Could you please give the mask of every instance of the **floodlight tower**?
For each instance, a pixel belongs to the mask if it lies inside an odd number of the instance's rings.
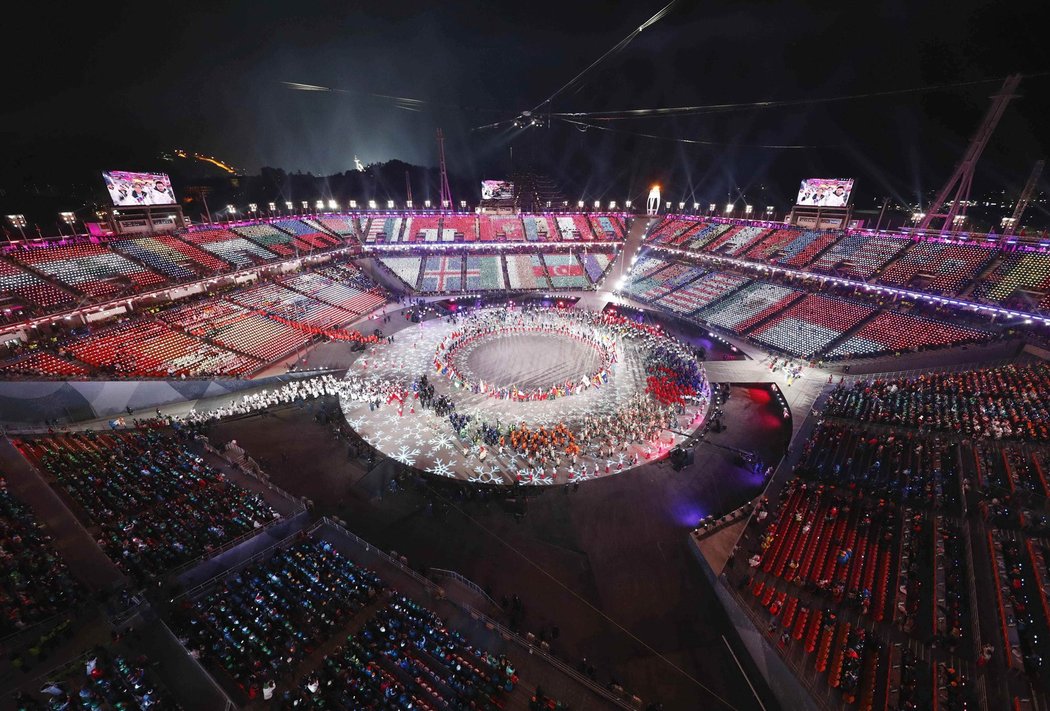
[[[436,134],[438,144],[439,152],[440,190],[440,198],[443,208],[452,209],[452,198],[447,176],[447,172],[444,148],[444,135],[442,129],[438,128]]]
[[[1003,233],[1003,237],[1012,235],[1016,232],[1027,206],[1033,197],[1045,164],[1045,160],[1039,160],[1035,164],[1024,188],[1017,202],[1012,216],[1007,223]]]
[[[951,231],[956,223],[956,218],[965,215],[976,165],[1010,100],[1016,96],[1015,92],[1022,78],[1019,73],[1007,77],[1000,92],[992,96],[993,100],[977,132],[972,139],[965,154],[948,181],[937,194],[918,226],[920,230],[929,230],[935,220],[943,220],[939,228],[941,232]],[[943,211],[947,202],[949,206],[947,211]]]

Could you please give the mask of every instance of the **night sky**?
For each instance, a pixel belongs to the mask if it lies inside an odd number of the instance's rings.
[[[585,0],[508,2],[454,0],[345,2],[118,3],[67,5],[32,3],[19,5],[19,22],[5,31],[6,94],[0,122],[4,143],[0,185],[73,181],[103,168],[160,169],[158,153],[178,147],[215,155],[251,173],[265,165],[326,175],[352,168],[355,155],[367,164],[396,158],[415,164],[436,165],[433,131],[440,125],[448,135],[449,170],[470,180],[507,175],[513,146],[515,168],[530,164],[554,177],[570,195],[620,200],[660,179],[671,199],[715,201],[737,192],[752,201],[792,196],[799,178],[810,176],[857,177],[860,204],[885,195],[910,202],[944,182],[1000,81],[938,91],[775,109],[735,111],[701,116],[609,122],[614,131],[580,130],[554,119],[549,129],[471,131],[474,126],[505,120],[539,103],[658,10],[663,2],[622,4]],[[716,3],[684,1],[552,105],[554,111],[585,111],[735,102],[810,99],[1000,78],[1014,71],[1036,75],[1050,70],[1044,27],[1034,2],[964,3],[786,3],[751,1]],[[1026,78],[981,163],[978,190],[1017,190],[1050,143],[1050,75]],[[295,92],[281,81],[331,86],[348,93]],[[407,97],[423,101],[416,112],[369,94]],[[637,133],[714,142],[713,147],[640,137]],[[814,146],[797,150],[756,148],[757,143]]]

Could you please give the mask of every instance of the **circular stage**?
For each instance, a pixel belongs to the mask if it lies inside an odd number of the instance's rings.
[[[368,443],[398,461],[436,475],[492,484],[560,484],[614,474],[663,456],[704,422],[710,391],[703,369],[687,347],[655,328],[619,316],[576,309],[530,308],[487,308],[424,322],[396,333],[392,341],[375,345],[349,369],[341,403],[347,420]]]
[[[565,338],[554,334],[534,333],[516,333],[510,334],[494,333],[467,347],[456,360],[456,367],[472,380],[508,388],[516,386],[526,390],[545,390],[568,381],[577,381],[596,371],[601,360],[601,352],[581,341]]]

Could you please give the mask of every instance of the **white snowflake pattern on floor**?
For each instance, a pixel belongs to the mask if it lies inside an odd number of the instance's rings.
[[[347,420],[364,440],[398,462],[444,477],[452,477],[480,483],[546,485],[588,480],[630,469],[636,456],[639,464],[662,457],[703,422],[703,414],[690,405],[670,428],[660,433],[657,443],[633,443],[608,458],[584,447],[575,466],[564,460],[559,468],[530,466],[522,457],[506,451],[501,457],[492,447],[484,450],[461,440],[446,419],[422,408],[410,396],[403,406],[382,403],[374,412],[364,403],[344,399],[341,405]],[[445,393],[455,400],[458,413],[474,415],[491,424],[527,423],[530,428],[551,427],[562,422],[571,428],[589,416],[612,417],[624,404],[645,390],[646,382],[642,349],[625,339],[607,384],[553,400],[523,402],[497,399],[456,388],[434,371],[434,358],[438,345],[456,326],[443,319],[433,319],[396,332],[393,343],[379,343],[358,359],[347,373],[347,378],[390,379],[412,382],[425,373],[439,395]],[[521,352],[519,358],[542,360],[544,352]]]

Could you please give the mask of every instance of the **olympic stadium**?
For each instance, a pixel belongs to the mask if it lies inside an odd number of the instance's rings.
[[[1046,58],[1010,36],[1033,26],[974,5],[948,18],[918,14],[898,52],[863,45],[861,16],[851,41],[806,8],[745,6],[725,13],[674,1],[662,7],[501,9],[461,0],[438,10],[407,1],[386,8],[266,9],[243,13],[185,10],[192,23],[161,39],[151,18],[78,14],[58,22],[57,37],[84,39],[83,72],[74,71],[76,44],[54,48],[71,72],[16,77],[9,160],[0,170],[0,569],[0,705],[14,709],[926,709],[1044,709],[1050,700],[1050,244],[1045,165]],[[808,33],[847,55],[824,82],[795,37]],[[108,72],[118,46],[158,49],[151,64]],[[751,43],[785,59],[775,68],[742,50]],[[959,59],[984,32],[995,51]],[[932,41],[939,22],[956,32]]]

